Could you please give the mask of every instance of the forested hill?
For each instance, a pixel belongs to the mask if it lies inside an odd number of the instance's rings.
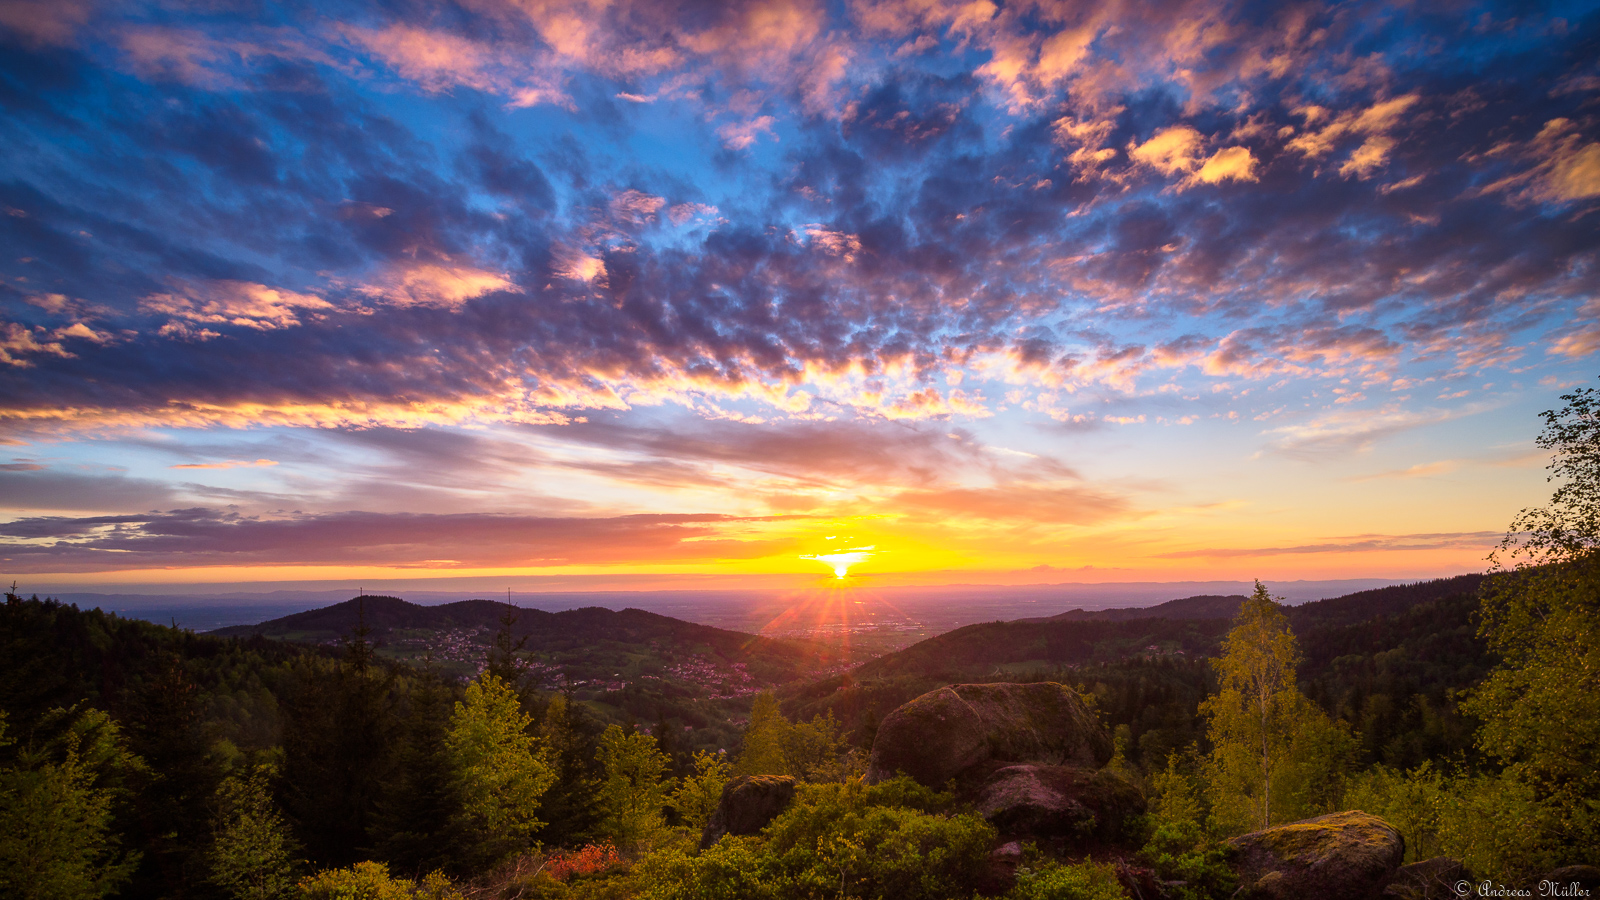
[[[1242,595],[1199,595],[1170,601],[1152,607],[1093,610],[1076,609],[1052,616],[1017,620],[1032,623],[1094,621],[1127,621],[1137,619],[1163,618],[1178,620],[1232,618],[1246,598]]]
[[[1475,593],[1485,576],[1479,574],[1469,574],[1454,577],[1369,590],[1306,603],[1290,609],[1291,623],[1300,628],[1351,624],[1377,616],[1398,614],[1418,604],[1461,593]],[[1116,622],[1160,618],[1176,620],[1233,619],[1245,599],[1243,595],[1200,595],[1169,601],[1152,607],[1093,610],[1077,609],[1051,616],[1017,620],[1029,623],[1102,621]]]
[[[402,651],[409,645],[439,645],[438,634],[457,632],[467,646],[485,645],[511,613],[513,637],[522,649],[540,660],[587,669],[619,671],[646,656],[663,666],[700,656],[746,665],[761,682],[776,683],[809,674],[813,669],[843,661],[838,650],[809,641],[767,638],[693,623],[637,609],[614,610],[592,607],[554,612],[518,607],[498,601],[476,599],[426,607],[390,596],[364,596],[325,608],[299,613],[250,626],[236,626],[211,632],[220,636],[260,636],[310,643],[323,643],[347,637],[364,624],[369,637],[380,649]],[[394,652],[395,658],[410,658],[405,652]]]
[[[783,691],[784,708],[800,718],[831,712],[863,741],[886,712],[923,692],[947,683],[1046,679],[1065,681],[1096,694],[1109,723],[1130,726],[1133,755],[1156,760],[1199,736],[1196,705],[1215,686],[1210,662],[1230,628],[1239,598],[1196,596],[1141,610],[1080,611],[1048,618],[978,624],[956,630],[876,659],[845,674]],[[1308,693],[1331,714],[1352,724],[1370,760],[1403,766],[1471,750],[1470,727],[1455,710],[1456,692],[1480,681],[1492,661],[1473,622],[1482,575],[1469,575],[1357,593],[1308,603],[1286,610],[1304,660],[1298,676]]]

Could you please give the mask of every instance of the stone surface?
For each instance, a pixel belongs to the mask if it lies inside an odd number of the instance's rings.
[[[946,686],[909,701],[885,717],[875,736],[868,772],[870,783],[903,773],[934,789],[980,764],[992,761],[1099,767],[1112,755],[1110,737],[1076,692],[1060,684],[1044,682],[1027,684],[971,684]]]
[[[975,808],[1003,834],[1042,838],[1068,838],[1080,842],[1115,842],[1124,837],[1133,817],[1144,813],[1147,804],[1141,790],[1120,776],[1104,770],[1098,772],[1072,766],[1052,766],[1024,764],[1000,768],[987,778],[977,796]]]
[[[1600,867],[1589,865],[1573,865],[1559,868],[1544,874],[1535,882],[1534,893],[1535,897],[1584,897],[1586,891],[1589,898],[1600,898]]]
[[[1388,900],[1453,900],[1461,896],[1454,886],[1470,878],[1460,861],[1446,857],[1436,857],[1398,868],[1389,879],[1382,892],[1382,897]]]
[[[1237,853],[1235,864],[1240,874],[1240,900],[1342,900],[1346,898],[1375,897],[1399,867],[1404,855],[1404,842],[1398,831],[1381,819],[1360,811],[1346,811],[1277,826],[1227,840]]]
[[[702,835],[701,848],[708,847],[726,834],[741,835],[756,834],[789,806],[793,799],[796,787],[795,779],[788,776],[761,776],[747,775],[733,777],[725,785],[718,803]]]

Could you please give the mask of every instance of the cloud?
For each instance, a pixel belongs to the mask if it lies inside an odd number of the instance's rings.
[[[776,120],[774,116],[764,115],[742,122],[729,123],[718,128],[717,133],[724,147],[731,150],[744,150],[754,144],[761,134],[773,136],[772,127]]]
[[[467,301],[495,291],[518,291],[517,287],[505,274],[463,265],[418,264],[396,266],[357,287],[356,292],[383,302],[400,306],[430,306],[446,308],[457,308]]]
[[[172,317],[163,328],[163,333],[184,336],[203,335],[208,332],[196,331],[191,324],[236,326],[256,330],[268,330],[298,326],[304,310],[330,311],[335,308],[330,302],[316,295],[269,287],[264,284],[220,280],[200,283],[178,282],[173,291],[148,295],[139,301],[140,309],[147,313]]]
[[[747,534],[749,527],[774,520],[711,515],[637,515],[603,518],[542,517],[535,515],[454,514],[440,515],[352,512],[251,516],[203,507],[133,515],[23,518],[0,524],[0,556],[19,572],[91,572],[150,566],[373,565],[437,569],[516,566],[540,567],[745,558],[772,553],[776,540]]]
[[[1335,538],[1323,543],[1255,548],[1217,548],[1195,549],[1157,554],[1158,559],[1198,559],[1260,558],[1289,555],[1424,551],[1445,549],[1452,550],[1487,551],[1499,543],[1504,534],[1497,532],[1449,533],[1397,535],[1359,535]]]
[[[168,467],[174,469],[229,469],[243,467],[267,467],[279,465],[277,461],[260,458],[253,461],[237,460],[230,460],[214,463],[200,463],[178,464]]]

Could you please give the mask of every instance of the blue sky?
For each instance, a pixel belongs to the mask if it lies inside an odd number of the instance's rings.
[[[0,181],[0,563],[10,577],[51,585],[444,577],[628,576],[827,574],[826,556],[853,554],[855,574],[900,581],[1419,577],[1476,570],[1516,511],[1547,496],[1536,414],[1596,375],[1600,198],[1600,19],[1592,4],[941,3],[496,2],[96,6],[71,0],[0,5],[0,136],[8,166]]]

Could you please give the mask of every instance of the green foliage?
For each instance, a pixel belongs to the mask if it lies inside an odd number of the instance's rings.
[[[1019,870],[1016,884],[1006,896],[1006,900],[1124,900],[1126,894],[1117,878],[1114,866],[1089,862],[1074,864],[1048,862],[1043,865]]]
[[[595,835],[601,815],[593,800],[599,785],[599,769],[596,757],[596,737],[599,730],[585,714],[584,707],[561,694],[555,694],[546,703],[539,731],[541,741],[548,750],[555,781],[542,799],[543,817],[549,821],[540,836],[545,843],[572,845],[591,838]]]
[[[973,896],[985,873],[996,832],[976,815],[928,811],[894,802],[905,799],[930,809],[948,805],[950,799],[905,782],[865,788],[859,781],[839,784],[802,785],[794,804],[756,838],[726,837],[697,857],[676,848],[643,859],[636,872],[638,895],[651,898],[816,898],[879,897],[911,900]]]
[[[1170,890],[1176,900],[1221,900],[1232,897],[1237,887],[1237,877],[1230,863],[1230,855],[1226,847],[1208,839],[1198,825],[1192,822],[1163,822],[1156,827],[1150,839],[1141,851],[1141,855],[1164,881],[1181,882]]]
[[[743,736],[741,749],[734,765],[734,775],[791,775],[784,751],[785,734],[790,726],[779,710],[777,701],[769,691],[757,695],[753,703],[748,726]]]
[[[682,779],[679,786],[672,796],[672,804],[682,825],[692,831],[697,833],[703,830],[718,805],[723,788],[731,776],[732,766],[723,755],[703,751],[695,755],[693,772]]]
[[[1396,827],[1405,839],[1408,863],[1442,855],[1458,859],[1476,876],[1512,885],[1561,864],[1560,847],[1548,808],[1539,803],[1531,786],[1509,773],[1494,774],[1442,771],[1428,762],[1406,773],[1378,766],[1352,779],[1343,805],[1378,815]]]
[[[462,808],[454,757],[447,743],[453,706],[450,693],[434,668],[425,668],[407,696],[407,714],[399,731],[393,778],[380,802],[370,835],[379,857],[407,871],[426,871],[455,867],[463,857]]]
[[[824,715],[818,715],[808,722],[791,723],[781,713],[776,700],[771,693],[761,693],[755,698],[749,723],[742,740],[742,748],[734,764],[733,773],[737,775],[791,775],[802,781],[813,782],[841,781],[845,776],[844,758],[846,742],[831,711]]]
[[[387,865],[378,862],[364,861],[347,868],[325,870],[303,880],[298,885],[298,896],[306,900],[465,900],[464,896],[440,873],[435,872],[418,881],[390,875]]]
[[[1410,863],[1429,859],[1442,854],[1441,821],[1451,787],[1450,780],[1429,761],[1408,772],[1402,772],[1379,764],[1353,777],[1347,786],[1343,805],[1379,816],[1400,831],[1405,841],[1405,863]]]
[[[1152,799],[1149,820],[1151,835],[1140,854],[1163,880],[1184,882],[1172,891],[1178,900],[1222,900],[1232,895],[1237,880],[1228,864],[1228,854],[1205,829],[1208,816],[1205,779],[1196,773],[1204,766],[1196,750],[1192,748],[1183,753],[1174,753],[1169,756],[1166,768],[1151,774]]]
[[[612,725],[601,735],[597,756],[604,774],[596,799],[603,814],[600,832],[623,847],[633,847],[649,841],[658,835],[664,827],[663,809],[674,782],[666,776],[671,761],[658,749],[654,736],[625,732],[620,726]]]
[[[455,704],[445,742],[454,763],[461,806],[460,824],[476,859],[492,862],[530,847],[543,823],[537,816],[541,798],[555,780],[548,754],[533,729],[533,719],[523,711],[515,691],[495,675],[487,672],[467,688],[463,700]]]
[[[1212,750],[1206,766],[1213,828],[1224,833],[1236,833],[1329,811],[1339,798],[1341,776],[1349,765],[1356,747],[1347,730],[1300,694],[1294,678],[1299,654],[1284,612],[1258,581],[1254,594],[1243,604],[1216,663],[1220,690],[1201,705],[1201,712],[1208,720]]]
[[[230,896],[242,900],[274,900],[289,896],[293,887],[298,847],[272,799],[269,780],[273,773],[269,767],[258,767],[242,777],[228,777],[218,787],[215,798],[217,810],[210,862],[211,880]]]
[[[120,843],[113,829],[113,813],[125,779],[143,765],[124,748],[119,729],[103,711],[89,709],[76,714],[70,710],[57,710],[47,716],[41,731],[56,723],[66,723],[60,734],[46,741],[24,745],[0,771],[0,895],[21,900],[73,900],[110,895],[129,878],[137,863],[137,854],[120,852]],[[14,742],[5,735],[5,718],[0,714],[0,750],[8,750]]]
[[[359,635],[347,642],[343,659],[336,665],[320,659],[305,659],[295,666],[295,681],[284,706],[283,761],[284,805],[297,834],[313,861],[330,866],[359,861],[377,823],[379,804],[393,778],[395,740],[398,727],[397,672],[374,663],[370,645]]]
[[[1542,414],[1547,425],[1537,444],[1554,452],[1550,480],[1560,482],[1547,506],[1521,512],[1493,559],[1498,571],[1483,588],[1482,633],[1502,661],[1463,706],[1484,721],[1477,740],[1481,750],[1505,763],[1505,773],[1529,799],[1549,828],[1544,849],[1562,861],[1588,861],[1600,853],[1600,391],[1585,389],[1563,396],[1568,406]],[[1515,562],[1515,569],[1506,572],[1501,554]]]

